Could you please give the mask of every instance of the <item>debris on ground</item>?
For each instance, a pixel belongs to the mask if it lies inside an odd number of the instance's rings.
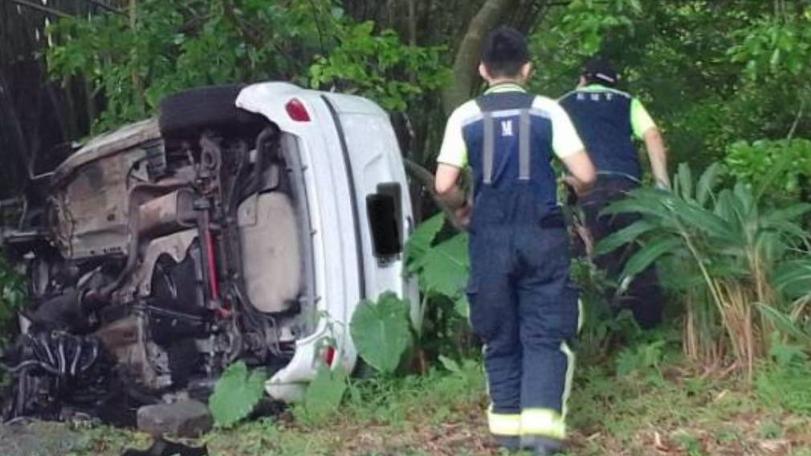
[[[154,436],[160,436],[166,434],[191,438],[199,437],[212,429],[213,425],[213,418],[207,406],[199,401],[187,400],[169,404],[163,404],[144,406],[139,409],[137,415],[138,430]]]

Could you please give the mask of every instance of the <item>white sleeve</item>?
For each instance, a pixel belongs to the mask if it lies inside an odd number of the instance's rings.
[[[446,126],[443,140],[437,162],[446,164],[460,168],[464,168],[468,163],[468,152],[466,143],[464,139],[463,130],[465,121],[478,112],[477,104],[468,102],[455,110],[448,119]]]

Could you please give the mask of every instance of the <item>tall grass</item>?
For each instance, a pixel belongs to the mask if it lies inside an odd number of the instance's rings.
[[[632,191],[627,198],[607,208],[605,214],[636,213],[642,215],[639,221],[602,241],[597,247],[597,254],[605,253],[629,242],[638,242],[643,247],[626,263],[621,284],[656,261],[665,258],[672,262],[686,286],[668,281],[682,296],[686,307],[684,343],[686,355],[712,366],[732,358],[732,369],[744,370],[751,379],[756,362],[767,353],[771,332],[778,330],[788,336],[806,340],[810,338],[807,326],[809,301],[811,294],[811,258],[808,253],[811,236],[796,222],[811,210],[811,204],[794,203],[784,207],[769,207],[761,195],[745,184],[721,185],[723,168],[717,164],[711,166],[695,181],[688,165],[681,164],[675,178],[674,191],[643,188]],[[788,273],[785,268],[788,263],[806,273]]]

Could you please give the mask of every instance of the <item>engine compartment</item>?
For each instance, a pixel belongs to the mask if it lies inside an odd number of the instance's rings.
[[[307,272],[309,230],[301,167],[292,144],[275,125],[262,119],[236,124],[218,124],[170,135],[153,120],[139,123],[92,142],[56,170],[47,189],[47,200],[33,218],[33,204],[21,216],[19,235],[4,236],[4,251],[29,279],[29,303],[20,314],[21,335],[0,360],[13,379],[3,412],[4,418],[34,417],[61,420],[92,416],[116,424],[131,424],[139,406],[188,398],[206,400],[222,370],[237,359],[272,372],[284,367],[294,353],[296,340],[314,330],[313,276]]]

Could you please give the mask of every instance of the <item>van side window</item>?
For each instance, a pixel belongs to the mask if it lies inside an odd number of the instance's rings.
[[[400,183],[385,183],[378,185],[376,194],[367,195],[367,215],[370,223],[373,246],[375,256],[379,258],[391,257],[397,255],[403,251],[402,202],[402,189]]]

